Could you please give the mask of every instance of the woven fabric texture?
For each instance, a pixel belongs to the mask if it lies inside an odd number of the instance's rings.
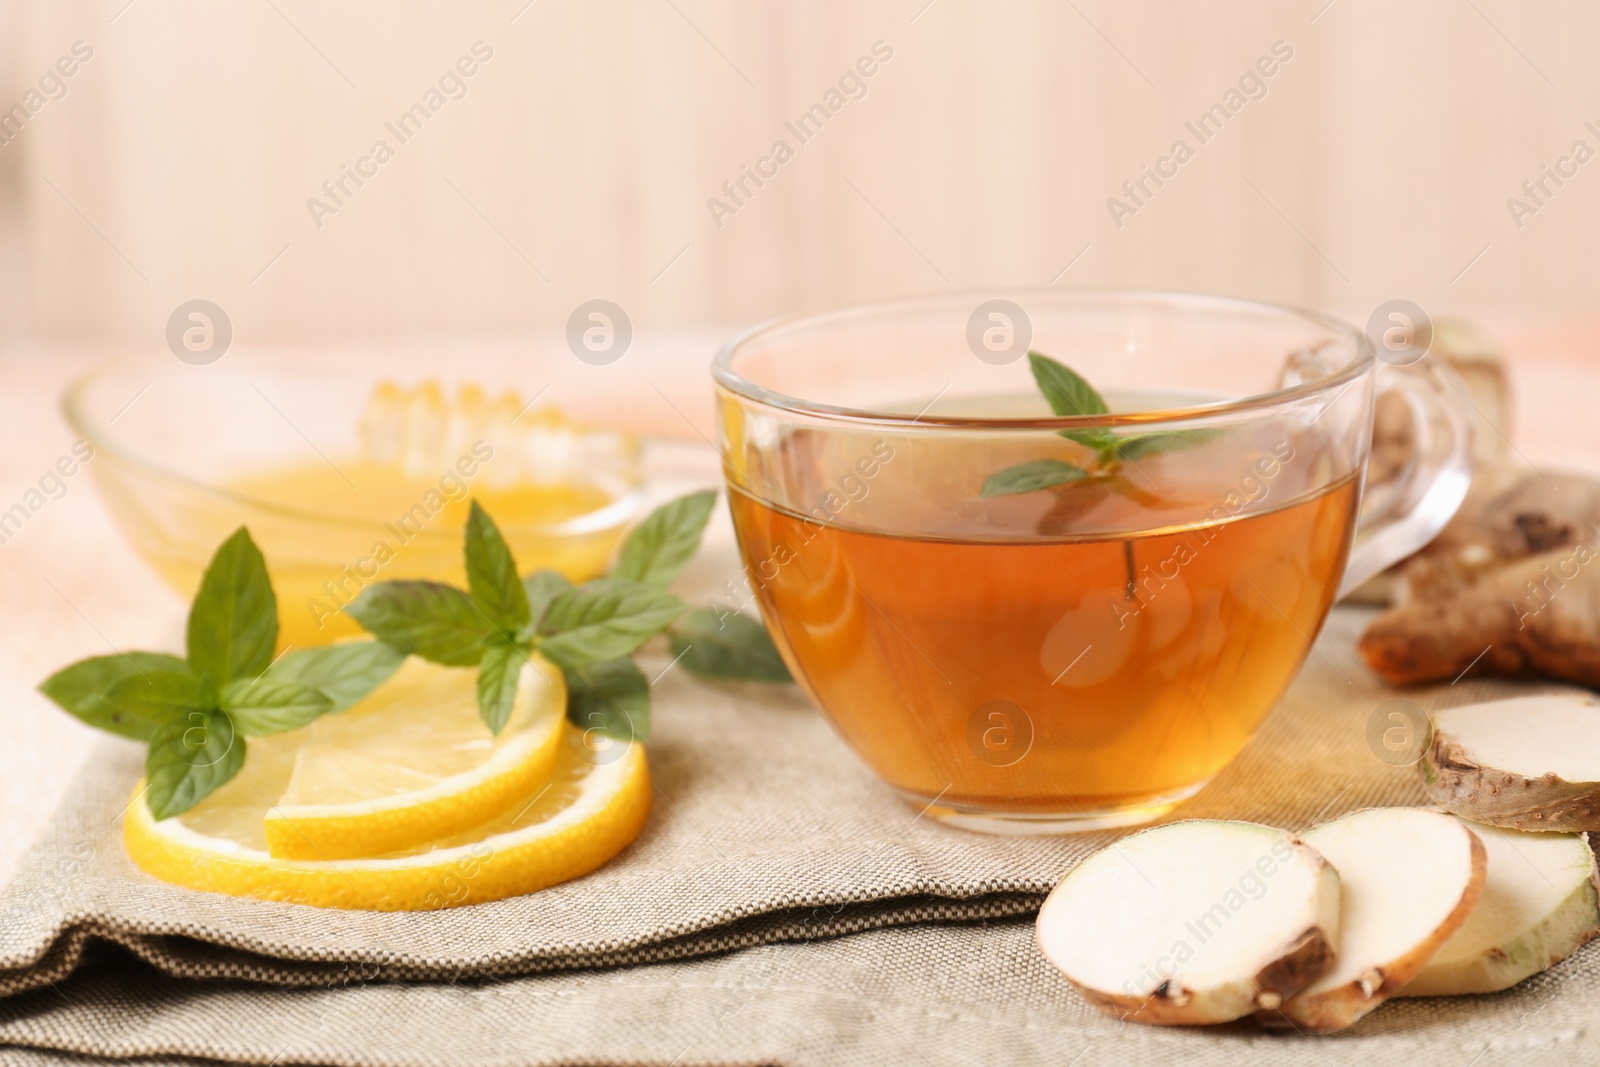
[[[658,684],[657,732],[650,749],[656,808],[642,839],[598,873],[527,897],[425,915],[326,911],[190,892],[150,880],[128,864],[119,842],[119,817],[139,771],[136,750],[112,741],[93,759],[53,825],[0,902],[0,1061],[51,1062],[60,1053],[100,1057],[390,1065],[449,1063],[1063,1063],[1318,1062],[1390,1060],[1461,1067],[1488,1048],[1528,1063],[1600,1060],[1600,952],[1591,947],[1548,974],[1500,996],[1391,1003],[1344,1036],[1316,1041],[1257,1033],[1249,1026],[1187,1032],[1126,1025],[1096,1014],[1052,972],[1033,946],[1029,915],[1064,871],[1112,837],[998,838],[945,828],[906,804],[863,770],[796,690],[698,682],[674,670]],[[1369,723],[1394,692],[1378,684],[1351,651],[1368,612],[1337,610],[1295,684],[1244,754],[1177,815],[1246,818],[1297,828],[1364,806],[1419,801],[1415,769],[1388,764],[1371,749]],[[1471,680],[1405,695],[1427,709],[1528,691],[1527,687]]]

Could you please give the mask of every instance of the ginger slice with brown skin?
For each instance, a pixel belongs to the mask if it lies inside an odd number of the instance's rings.
[[[1428,799],[1449,811],[1476,822],[1529,831],[1600,832],[1600,700],[1585,694],[1527,696],[1442,710],[1433,714],[1433,738],[1420,766]]]
[[[1240,821],[1190,820],[1160,825],[1129,836],[1086,859],[1064,877],[1041,908],[1036,925],[1036,941],[1043,954],[1090,1003],[1121,1020],[1161,1025],[1225,1023],[1260,1010],[1274,1010],[1317,978],[1335,961],[1341,906],[1340,877],[1327,860],[1284,830]]]
[[[1471,667],[1477,673],[1516,677],[1548,677],[1600,688],[1600,567],[1593,539],[1510,562],[1449,594],[1432,587],[1430,594],[1387,611],[1370,623],[1358,646],[1368,665],[1388,683],[1400,685],[1453,679]]]
[[[1418,809],[1384,808],[1358,811],[1303,833],[1302,841],[1326,858],[1339,872],[1342,893],[1337,959],[1307,986],[1258,1018],[1266,1026],[1290,1025],[1326,1034],[1352,1025],[1408,983],[1465,923],[1479,901],[1487,873],[1487,855],[1481,840],[1465,824],[1447,815]]]

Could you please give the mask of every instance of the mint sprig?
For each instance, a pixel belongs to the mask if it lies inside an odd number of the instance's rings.
[[[497,526],[477,502],[473,500],[465,532],[465,558],[471,603],[489,624],[502,634],[514,635],[532,623],[529,599],[519,578],[513,557]]]
[[[157,820],[186,812],[238,773],[246,758],[246,739],[301,728],[321,715],[349,706],[395,672],[403,656],[373,641],[287,652],[273,663],[278,630],[277,604],[262,555],[243,526],[218,547],[205,571],[189,613],[186,635],[187,657],[142,651],[85,659],[53,673],[38,687],[46,696],[90,726],[147,743],[145,800]]]
[[[706,677],[772,682],[790,682],[792,678],[778,651],[760,622],[719,605],[689,612],[670,635],[671,650],[692,673]]]
[[[504,639],[491,642],[484,648],[479,662],[476,693],[480,716],[493,734],[499,735],[513,711],[522,668],[530,659],[528,648]]]
[[[576,585],[550,569],[519,578],[514,558],[496,524],[474,500],[464,539],[469,590],[433,581],[391,581],[370,585],[347,610],[378,639],[287,651],[274,659],[278,630],[277,601],[260,550],[242,526],[217,548],[203,575],[186,626],[186,656],[137,651],[87,658],[55,672],[38,687],[50,700],[92,727],[147,744],[145,801],[157,820],[184,813],[238,774],[247,756],[247,739],[302,729],[322,715],[347,709],[391,677],[411,653],[445,665],[478,667],[477,699],[482,720],[498,735],[514,710],[519,677],[536,649],[563,670],[570,695],[567,717],[579,726],[634,740],[649,737],[650,683],[629,657],[646,641],[671,627],[687,606],[664,587],[677,578],[697,550],[717,495],[710,490],[674,500],[648,516],[623,542],[615,574]],[[715,626],[708,627],[703,612],[692,612],[672,634],[672,647],[692,673],[785,682],[789,676],[764,629],[747,619],[712,611]]]
[[[1052,459],[1046,459],[1017,465],[1004,469],[989,477],[980,491],[980,496],[987,497],[1033,492],[1089,477],[1089,471],[1075,465]]]
[[[1094,451],[1093,462],[1087,467],[1053,458],[1037,460],[1003,469],[985,479],[979,495],[985,497],[1022,494],[1059,487],[1074,482],[1104,482],[1119,490],[1129,487],[1119,465],[1162,452],[1197,446],[1213,439],[1219,431],[1208,429],[1193,429],[1120,435],[1107,428],[1095,427],[1058,431],[1060,436]],[[1036,384],[1056,416],[1092,416],[1110,413],[1105,399],[1084,378],[1060,362],[1031,350],[1027,356]]]
[[[243,526],[218,547],[204,573],[189,614],[186,631],[187,660],[194,672],[210,679],[219,689],[239,677],[254,677],[264,671],[273,658],[278,629],[277,603],[262,555]]]
[[[398,652],[448,666],[477,666],[491,637],[498,633],[492,622],[464,591],[443,582],[415,580],[394,580],[369,585],[346,609],[362,627]]]
[[[557,571],[545,569],[533,572],[524,578],[522,582],[529,604],[531,618],[541,618],[551,602],[559,595],[573,587],[571,581]]]
[[[717,495],[714,491],[701,491],[672,501],[657,509],[635,528],[621,547],[613,578],[665,587],[675,580],[697,551]]]
[[[1109,408],[1103,397],[1085,379],[1063,364],[1039,353],[1030,351],[1028,357],[1031,371],[1038,387],[1057,416],[1091,416],[1109,413]]]
[[[686,605],[678,596],[649,584],[614,578],[601,578],[587,582],[559,594],[549,605],[538,625],[542,651],[563,668],[574,668],[626,656],[651,637],[662,632],[684,612]]]
[[[166,720],[151,739],[145,770],[146,785],[145,798],[153,815],[159,820],[187,811],[235,776],[243,766],[247,750],[229,716],[218,708],[189,711]]]
[[[764,629],[748,620],[725,635],[714,634],[693,611],[678,628],[673,628],[688,606],[666,588],[695,556],[718,494],[709,489],[676,499],[652,511],[623,541],[613,573],[576,584],[554,570],[539,570],[519,578],[515,559],[494,520],[475,500],[471,505],[463,544],[469,591],[438,582],[392,581],[371,585],[346,609],[366,630],[398,651],[447,665],[478,667],[477,695],[480,717],[495,735],[502,731],[514,708],[520,675],[536,652],[562,670],[569,696],[566,716],[576,726],[626,740],[645,740],[650,732],[650,684],[630,658],[648,640],[670,629],[673,650],[694,674],[788,682],[788,674]]]
[[[449,665],[479,667],[477,697],[481,719],[495,735],[503,729],[514,707],[520,674],[536,651],[564,671],[569,691],[568,717],[578,726],[640,741],[648,736],[648,688],[640,692],[621,666],[597,667],[622,662],[645,642],[668,628],[687,608],[682,599],[663,589],[694,556],[717,493],[708,491],[678,499],[656,510],[631,532],[621,549],[617,574],[575,585],[555,571],[541,570],[519,579],[515,559],[497,525],[476,500],[471,505],[463,544],[469,592],[438,582],[385,582],[369,586],[347,610],[370,633],[401,652]],[[592,717],[597,700],[626,697],[629,714]]]
[[[569,716],[574,723],[616,737],[643,738],[648,736],[650,721],[650,682],[631,658],[624,657],[590,664],[566,672],[569,695]]]
[[[331,712],[342,711],[356,703],[394,674],[403,662],[404,655],[380,641],[346,641],[334,645],[289,651],[279,657],[263,676],[263,680],[299,683],[321,691],[333,701]]]
[[[134,740],[149,741],[165,719],[159,714],[152,714],[145,707],[120,705],[107,698],[108,692],[117,682],[165,671],[185,671],[188,666],[182,658],[164,653],[129,652],[86,659],[54,673],[38,687],[43,694],[90,726]]]

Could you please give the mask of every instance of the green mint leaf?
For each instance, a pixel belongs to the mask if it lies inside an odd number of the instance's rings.
[[[194,671],[208,675],[216,686],[224,687],[236,678],[257,676],[272,660],[278,632],[277,605],[264,560],[245,527],[240,527],[217,549],[205,571],[189,613],[187,628],[188,662]]]
[[[187,664],[176,656],[144,652],[130,652],[86,659],[55,672],[39,686],[40,691],[61,707],[90,726],[136,740],[149,740],[164,719],[139,712],[120,709],[106,699],[107,692],[115,684],[125,678],[158,672],[188,672]]]
[[[271,680],[264,676],[254,679],[239,679],[229,685],[222,695],[221,706],[231,717],[236,730],[243,735],[253,737],[289,732],[304,727],[332,709],[334,700],[320,690],[300,683]]]
[[[105,693],[105,700],[124,714],[165,725],[171,719],[193,711],[208,711],[217,707],[218,699],[215,689],[207,678],[195,674],[186,668],[178,670],[152,670],[126,677],[113,684]]]
[[[479,664],[477,680],[477,698],[480,716],[493,734],[498,735],[504,727],[514,707],[520,674],[529,657],[524,651],[508,641],[500,640],[490,644],[484,650]]]
[[[664,587],[674,580],[697,551],[717,496],[716,490],[708,490],[681,497],[658,508],[630,532],[622,547],[612,577]]]
[[[1103,398],[1086,380],[1061,363],[1031,350],[1028,355],[1032,372],[1037,384],[1056,416],[1075,416],[1105,414],[1109,410]]]
[[[447,584],[428,581],[388,581],[368,586],[346,609],[364,629],[403,654],[412,654],[443,665],[470,666],[478,664],[487,641],[495,635],[495,629],[464,592]]]
[[[245,760],[245,741],[236,734],[230,717],[221,710],[212,709],[175,716],[164,723],[151,739],[146,761],[146,801],[155,819],[162,820],[189,810],[238,773]]]
[[[531,622],[528,632],[535,632],[538,625],[550,603],[561,593],[572,588],[572,583],[561,573],[548,569],[543,569],[527,575],[522,582],[529,605]]]
[[[356,703],[392,676],[406,659],[404,653],[380,641],[347,641],[327,646],[295,650],[285,653],[260,677],[262,682],[295,683],[319,690],[331,700],[331,712],[341,711]]]
[[[1093,428],[1086,430],[1069,430],[1059,431],[1059,436],[1066,438],[1102,453],[1116,443],[1118,439],[1114,433],[1106,429]]]
[[[736,679],[778,683],[792,681],[792,677],[762,623],[727,608],[692,609],[669,634],[672,650],[684,667],[694,674],[706,677]]]
[[[622,657],[564,671],[569,693],[567,720],[577,728],[587,731],[592,730],[626,742],[648,740],[650,726],[650,683],[630,658]]]
[[[1190,429],[1186,430],[1139,434],[1116,439],[1111,447],[1117,458],[1132,461],[1157,453],[1195,447],[1214,439],[1221,431],[1214,429]]]
[[[471,600],[496,627],[507,634],[514,633],[530,623],[530,606],[511,553],[498,527],[477,502],[473,499],[465,532],[465,562]]]
[[[592,580],[558,595],[549,605],[539,626],[541,652],[566,670],[624,656],[671,624],[686,608],[677,596],[650,585],[611,578]]]
[[[1055,460],[1040,460],[1009,467],[993,474],[985,481],[979,496],[990,497],[1033,492],[1087,477],[1088,472],[1076,466]]]

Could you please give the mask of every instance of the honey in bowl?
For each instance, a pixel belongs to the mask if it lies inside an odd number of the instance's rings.
[[[514,393],[492,398],[469,386],[449,397],[431,382],[410,390],[383,383],[373,390],[360,421],[361,454],[296,461],[244,473],[227,481],[211,515],[187,515],[189,522],[222,530],[238,524],[227,498],[250,502],[249,525],[265,556],[278,598],[280,647],[323,644],[361,631],[343,609],[371,582],[398,579],[430,579],[466,586],[460,539],[472,498],[496,517],[517,559],[527,571],[550,568],[577,582],[603,574],[634,505],[637,483],[629,474],[639,446],[631,437],[574,426],[553,410],[525,411]],[[190,560],[158,556],[152,560],[176,589],[191,590],[199,583],[199,567]]]

